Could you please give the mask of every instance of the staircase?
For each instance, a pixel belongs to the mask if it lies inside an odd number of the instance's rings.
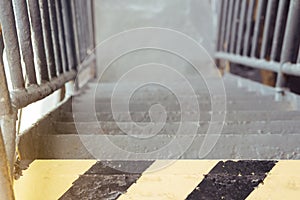
[[[224,125],[220,137],[215,133],[207,135],[207,131],[211,122],[211,99],[219,103],[220,96],[210,96],[205,84],[199,80],[191,78],[193,87],[196,93],[199,104],[200,113],[196,113],[188,106],[184,112],[188,116],[183,123],[189,127],[199,126],[196,134],[191,134],[192,128],[186,128],[184,133],[176,134],[181,121],[181,112],[179,103],[174,95],[165,88],[155,85],[149,85],[139,89],[132,96],[129,105],[131,120],[124,116],[125,110],[120,109],[116,112],[112,113],[110,96],[115,83],[101,83],[101,92],[100,85],[95,81],[90,81],[80,94],[63,103],[55,112],[47,116],[40,123],[39,130],[32,130],[20,138],[19,147],[23,160],[35,158],[44,159],[89,159],[98,158],[104,160],[115,159],[119,160],[130,159],[140,159],[140,157],[123,157],[106,142],[111,141],[113,145],[128,152],[142,153],[146,154],[164,147],[176,138],[181,143],[190,144],[186,141],[191,141],[190,145],[180,154],[169,149],[160,154],[155,154],[155,158],[144,155],[142,159],[173,159],[177,158],[186,159],[194,159],[199,158],[199,151],[206,137],[210,140],[217,138],[215,146],[202,158],[209,159],[299,159],[300,125],[299,96],[288,92],[278,100],[275,89],[232,75],[227,74],[223,78],[227,98],[226,105],[225,122],[222,121],[222,113],[217,113],[215,123]],[[166,118],[161,130],[154,134],[151,128],[143,131],[136,125],[145,126],[151,122],[151,116],[163,116],[162,112],[153,108],[150,115],[148,111],[151,106],[158,103],[166,108]],[[190,98],[178,82],[174,81],[172,84],[178,88],[183,99],[188,103]],[[124,96],[133,83],[122,85]],[[114,100],[120,105],[126,104],[122,98]],[[200,114],[200,120],[195,122],[195,116]],[[90,104],[91,99],[95,99],[95,106]],[[209,83],[213,84],[214,79],[209,79]],[[105,152],[105,154],[96,154],[100,152]]]

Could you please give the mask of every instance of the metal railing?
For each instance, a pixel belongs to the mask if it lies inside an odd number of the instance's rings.
[[[13,166],[15,161],[16,145],[16,128],[17,110],[46,97],[62,87],[68,82],[74,80],[80,72],[89,67],[95,67],[95,55],[93,51],[95,47],[94,30],[93,0],[0,0],[0,75],[0,112],[2,133],[0,139],[1,160],[0,179],[0,183],[6,183],[5,180],[9,180],[5,176],[13,173]],[[5,171],[3,156],[3,148],[5,150],[9,168],[9,172]],[[4,68],[4,60],[2,55],[5,49],[5,51],[8,68]],[[0,198],[13,199],[11,196],[0,196]],[[6,186],[0,187],[0,191]]]
[[[216,58],[227,60],[231,62],[255,68],[269,70],[277,73],[277,81],[276,85],[279,89],[285,85],[285,75],[289,75],[300,76],[300,0],[220,0],[220,8],[218,12],[218,37]]]

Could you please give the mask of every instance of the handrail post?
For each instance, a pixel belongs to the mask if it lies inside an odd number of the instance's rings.
[[[14,197],[11,174],[9,170],[9,165],[7,160],[5,148],[2,134],[1,127],[0,130],[0,199],[7,200],[12,200],[16,199]]]
[[[281,62],[282,66],[285,63],[292,62],[297,59],[295,55],[293,55],[293,52],[297,52],[299,43],[296,41],[299,41],[300,29],[299,25],[300,13],[300,1],[298,0],[291,0],[290,5],[285,34],[283,44],[281,58]],[[285,87],[286,82],[286,78],[284,74],[280,72],[281,73],[278,73],[276,86],[277,88],[281,88]]]
[[[1,123],[0,126],[0,199],[13,200],[14,200],[13,185],[13,175],[12,177],[13,171],[13,162],[9,162],[8,158],[7,149],[9,150],[11,149],[9,147],[5,145],[5,142],[4,137],[5,137],[9,140],[10,135],[10,131],[7,135],[3,135],[1,127]],[[4,117],[3,121],[6,121],[5,116],[9,116],[12,112],[11,104],[6,78],[4,67],[3,58],[3,53],[4,47],[1,27],[0,25],[0,97],[1,101],[0,106],[0,116],[4,116]],[[16,152],[12,148],[13,152]]]

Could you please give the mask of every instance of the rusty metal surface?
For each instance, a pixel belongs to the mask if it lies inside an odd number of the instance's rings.
[[[49,14],[49,10],[47,0],[39,0],[40,10],[41,13],[42,29],[46,55],[48,71],[50,79],[52,79],[56,77],[57,76],[56,71],[55,61],[54,54],[53,44],[51,30],[50,19]]]
[[[80,38],[78,23],[79,23],[77,17],[78,14],[75,13],[77,13],[76,4],[75,0],[71,0],[70,3],[70,11],[72,19],[73,25],[72,23],[72,28],[74,43],[76,59],[76,64],[78,65],[81,61],[80,44]]]
[[[26,70],[25,76],[26,78],[26,83],[28,80],[28,85],[37,83],[36,75],[35,73],[34,58],[32,45],[31,36],[30,24],[28,14],[27,5],[26,0],[13,0],[13,4],[15,16],[17,32],[21,51],[21,56],[25,66]]]
[[[0,20],[2,28],[3,37],[5,48],[7,60],[9,67],[12,81],[12,85],[14,89],[23,89],[25,85],[23,77],[21,62],[19,46],[15,21],[12,3],[12,1],[2,0],[0,2]]]
[[[3,59],[1,57],[0,60],[0,116],[11,113],[11,107],[10,100],[7,83],[4,67]],[[0,27],[0,55],[3,55],[4,44],[3,43],[2,33],[1,26]]]
[[[48,0],[49,16],[51,31],[52,41],[54,54],[56,70],[56,75],[62,74],[63,73],[62,62],[62,58],[60,49],[59,38],[58,25],[56,12],[57,8],[54,0]]]
[[[9,171],[9,165],[7,160],[5,148],[3,139],[2,135],[1,126],[0,129],[0,170],[0,198],[4,200],[14,200],[14,196],[12,182],[11,175]]]
[[[77,73],[73,70],[70,71],[52,79],[51,82],[47,82],[39,86],[34,86],[28,87],[26,91],[13,91],[11,94],[11,101],[15,108],[21,108],[26,106],[32,103],[42,99],[53,93],[55,91],[59,89],[67,82],[75,79]]]
[[[2,116],[1,127],[3,134],[4,146],[5,146],[7,158],[9,165],[10,170],[10,174],[13,175],[15,159],[16,157],[16,125],[17,115],[17,111],[16,109],[12,109],[12,113],[7,115]]]
[[[28,5],[29,14],[31,23],[32,34],[33,40],[33,47],[35,55],[35,60],[36,66],[38,73],[39,83],[50,80],[49,79],[46,58],[44,42],[42,30],[41,18],[38,0],[29,0],[31,1],[27,1]]]
[[[72,20],[72,16],[71,9],[69,3],[71,1],[59,1],[61,4],[62,13],[64,30],[66,43],[67,56],[69,64],[69,69],[76,69],[77,64],[79,64],[77,60],[76,59],[77,51],[75,50],[79,48],[77,47],[76,46],[76,40],[75,42],[76,35],[74,35],[77,33],[72,30],[72,24],[73,24]]]
[[[62,64],[63,72],[67,72],[68,70],[68,62],[66,49],[65,32],[66,30],[64,29],[63,22],[61,6],[61,4],[59,0],[54,0],[56,8],[56,15],[58,28],[59,38],[60,53],[61,53]]]
[[[278,87],[278,92],[281,92],[286,83],[285,75],[300,76],[300,69],[297,63],[297,55],[300,41],[299,37],[300,33],[300,1],[296,0],[288,1],[284,0],[280,1],[269,1],[263,0],[259,1],[251,0],[245,2],[239,7],[239,1],[227,0],[218,14],[223,16],[219,18],[219,29],[224,32],[219,34],[219,44],[217,44],[217,52],[215,56],[218,59],[222,59],[227,60],[233,63],[260,69],[272,71],[278,73],[276,87]],[[237,51],[235,51],[235,40],[238,39],[237,46]],[[243,51],[240,45],[242,40],[244,40]],[[241,16],[239,17],[238,13],[241,6]],[[247,20],[244,12],[247,10]],[[235,27],[239,25],[239,30]],[[242,38],[243,30],[245,33]]]

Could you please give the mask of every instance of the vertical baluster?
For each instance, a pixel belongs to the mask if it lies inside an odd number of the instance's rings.
[[[222,20],[223,12],[225,12],[224,8],[223,10],[224,2],[225,1],[221,1],[220,4],[220,6],[218,10],[218,19],[217,24],[218,22],[217,28],[218,26],[217,42],[216,49],[217,51],[221,51],[221,45],[222,29]]]
[[[53,47],[54,56],[55,60],[56,72],[57,74],[61,74],[63,73],[62,64],[62,59],[60,51],[59,38],[58,27],[56,14],[56,10],[55,1],[53,0],[48,0],[49,16],[50,25],[51,29],[51,35]]]
[[[85,0],[87,1],[84,1],[83,5],[84,21],[84,29],[87,34],[85,34],[85,57],[87,57],[90,47],[90,42],[89,44],[90,38],[89,21],[88,22],[89,16],[89,14],[87,9],[88,9],[87,5],[89,0]]]
[[[25,66],[26,72],[26,78],[29,85],[32,84],[37,84],[37,81],[35,72],[34,59],[32,45],[31,37],[31,33],[28,14],[26,0],[13,0],[13,4],[16,22],[17,31],[21,52],[21,56]]]
[[[83,16],[84,16],[82,12],[83,11],[82,6],[82,1],[80,0],[75,0],[75,5],[76,10],[75,15],[76,13],[76,18],[78,34],[79,45],[80,57],[80,64],[83,61],[84,57],[85,48],[85,44],[83,28],[84,27],[83,22]]]
[[[239,54],[241,54],[241,49],[244,31],[245,23],[246,13],[247,13],[246,9],[247,5],[247,1],[243,0],[242,1],[242,3],[240,15],[240,21],[238,29],[238,34],[237,41],[236,52],[234,53]]]
[[[2,28],[3,37],[5,48],[6,56],[10,71],[11,80],[13,88],[14,89],[23,89],[25,85],[22,70],[20,52],[19,47],[16,27],[13,10],[12,1],[8,0],[0,0],[0,20]]]
[[[45,48],[47,63],[48,70],[49,76],[51,79],[56,77],[57,76],[56,71],[56,69],[54,57],[54,52],[52,40],[51,31],[51,27],[50,22],[48,5],[47,0],[39,0],[40,9],[41,13],[42,25],[43,32],[43,36]]]
[[[76,69],[77,62],[76,53],[76,46],[73,42],[76,34],[72,28],[73,21],[70,19],[72,19],[71,6],[67,3],[69,2],[70,4],[70,1],[64,1],[58,0],[59,3],[60,1],[61,6],[63,22],[64,30],[64,34],[65,39],[67,55],[69,65],[69,69]]]
[[[244,39],[243,54],[244,56],[248,56],[248,54],[250,47],[249,43],[250,45],[251,34],[252,24],[254,9],[256,1],[254,0],[249,0],[249,2],[247,18],[246,30]]]
[[[263,17],[267,1],[265,0],[259,0],[258,2],[258,6],[255,19],[254,33],[252,41],[251,53],[251,57],[256,57],[258,52],[258,47],[259,39],[261,31],[261,26],[263,22]]]
[[[223,10],[222,17],[222,24],[221,31],[220,42],[220,46],[219,48],[222,52],[224,49],[224,45],[226,33],[226,27],[228,15],[228,7],[229,3],[227,2],[230,0],[224,0],[222,10]]]
[[[230,52],[233,53],[235,52],[236,41],[237,37],[237,28],[239,23],[241,23],[239,18],[240,8],[241,0],[236,0],[235,3],[234,10],[232,29],[231,37],[230,42]]]
[[[71,8],[72,20],[73,24],[73,28],[74,38],[73,38],[75,46],[76,60],[76,65],[79,65],[81,63],[80,52],[79,36],[79,32],[77,16],[78,12],[76,15],[76,9],[75,0],[71,0],[71,5],[70,3]]]
[[[229,0],[229,7],[228,18],[226,28],[226,34],[225,47],[225,51],[228,52],[230,47],[230,38],[231,30],[233,19],[233,13],[234,1],[236,0]]]
[[[297,63],[300,63],[300,46],[299,44],[298,56]]]
[[[43,35],[41,20],[39,5],[38,0],[27,0],[28,7],[31,24],[32,41],[34,53],[35,62],[39,77],[39,82],[49,81],[49,77],[48,72],[46,58],[44,42]]]
[[[300,1],[298,0],[291,0],[290,5],[288,17],[287,24],[284,37],[282,52],[281,57],[281,61],[282,63],[287,62],[295,62],[296,60],[296,56],[294,52],[298,52],[297,51],[299,47],[300,37]]]
[[[67,72],[68,70],[68,64],[66,48],[65,38],[64,33],[65,35],[64,25],[63,27],[62,11],[60,2],[59,1],[61,0],[53,0],[55,1],[56,11],[57,22],[59,35],[59,44],[62,61],[62,64],[63,72]]]
[[[264,30],[262,42],[262,46],[261,51],[260,58],[264,59],[265,58],[267,54],[267,50],[269,46],[269,38],[272,33],[270,33],[271,26],[273,25],[271,20],[272,20],[276,11],[276,1],[278,0],[269,0],[268,2],[266,16],[264,28]]]
[[[294,62],[296,61],[296,57],[295,53],[298,50],[300,41],[299,34],[300,36],[300,29],[299,25],[300,19],[300,1],[298,0],[291,0],[290,3],[288,16],[286,28],[284,38],[282,51],[280,61],[282,63],[290,62]],[[286,78],[282,72],[278,73],[278,74],[276,86],[280,88],[284,87],[286,82]]]
[[[279,3],[277,15],[275,28],[274,35],[272,43],[271,56],[271,60],[274,61],[279,61],[280,59],[279,57],[282,45],[284,32],[286,21],[285,13],[287,13],[288,7],[288,1],[286,0],[280,0]]]

